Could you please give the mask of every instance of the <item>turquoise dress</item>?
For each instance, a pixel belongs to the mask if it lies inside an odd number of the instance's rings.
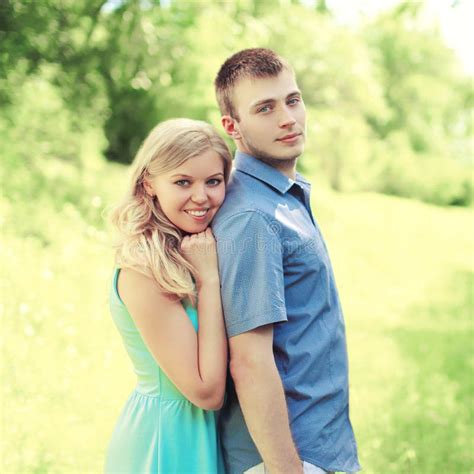
[[[148,473],[173,474],[224,473],[216,429],[217,412],[204,410],[196,406],[183,396],[162,371],[145,345],[129,313],[121,300],[117,290],[117,281],[120,270],[116,269],[114,274],[110,297],[110,306],[113,319],[122,337],[138,378],[137,386],[128,399],[115,427],[106,456],[105,473],[123,473],[131,474]],[[198,318],[196,310],[192,306],[184,305],[185,310],[196,330],[198,326]]]

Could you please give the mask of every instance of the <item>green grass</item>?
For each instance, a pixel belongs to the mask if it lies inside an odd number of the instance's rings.
[[[365,473],[469,473],[474,469],[472,415],[473,384],[472,267],[473,260],[472,215],[471,209],[439,208],[413,201],[372,194],[339,195],[318,187],[314,179],[313,208],[328,243],[345,312],[351,372],[351,413],[359,444],[361,460]],[[102,209],[119,196],[125,177],[123,168],[104,163],[91,146],[83,151],[83,165],[80,171],[59,163],[49,163],[40,178],[14,164],[22,179],[11,176],[0,202],[2,229],[1,266],[2,382],[2,446],[0,470],[6,473],[101,473],[104,453],[116,418],[135,380],[129,363],[108,314],[107,293],[112,264],[109,234],[101,219]]]
[[[375,425],[380,434],[380,453],[367,460],[373,472],[422,472],[469,473],[472,468],[472,429],[473,357],[472,350],[473,336],[469,311],[471,294],[472,274],[460,273],[453,276],[451,284],[446,286],[450,293],[441,295],[434,293],[431,301],[424,305],[416,305],[406,313],[411,322],[400,328],[390,330],[386,333],[396,344],[405,361],[404,372],[399,376],[403,379],[394,389],[390,402],[390,410],[386,422]]]
[[[472,274],[473,250],[471,210],[438,208],[397,198],[373,195],[328,195],[322,199],[322,215],[346,314],[351,372],[351,412],[359,443],[361,461],[366,473],[469,473],[474,469],[473,450],[474,437],[472,412],[473,374]]]

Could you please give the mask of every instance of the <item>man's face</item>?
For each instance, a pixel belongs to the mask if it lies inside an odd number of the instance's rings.
[[[278,76],[265,78],[245,78],[236,83],[233,93],[233,104],[240,120],[233,122],[236,133],[234,137],[239,150],[268,162],[278,168],[280,163],[284,166],[285,162],[293,162],[304,151],[306,111],[303,101],[292,72],[284,68]]]

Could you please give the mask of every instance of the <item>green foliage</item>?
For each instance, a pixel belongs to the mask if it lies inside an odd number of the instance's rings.
[[[374,189],[403,196],[412,197],[442,205],[469,205],[472,199],[472,85],[470,80],[463,76],[452,52],[443,44],[439,30],[423,21],[423,9],[421,5],[403,2],[391,11],[381,15],[371,24],[367,25],[365,33],[384,92],[384,97],[390,111],[389,116],[382,120],[374,115],[369,118],[369,122],[382,141],[373,148],[374,160],[382,171]]]
[[[44,67],[40,74],[31,76],[21,85],[12,91],[11,95],[12,105],[5,110],[5,114],[0,119],[0,132],[4,146],[5,158],[22,161],[31,166],[40,167],[42,158],[56,158],[67,161],[74,161],[79,147],[79,139],[73,124],[73,113],[66,106],[57,88],[51,85],[50,77],[54,72],[54,67]]]
[[[422,3],[404,2],[381,14],[359,31],[337,25],[326,2],[317,2],[312,7],[298,1],[238,2],[143,2],[132,0],[117,2],[20,2],[9,0],[2,4],[0,27],[0,98],[9,121],[3,123],[4,135],[15,141],[22,129],[18,92],[30,76],[55,87],[56,105],[62,100],[61,132],[54,139],[47,134],[40,143],[51,143],[55,154],[70,155],[74,140],[69,140],[65,129],[81,131],[93,124],[103,129],[107,144],[104,151],[109,160],[130,163],[144,137],[157,122],[171,117],[186,116],[207,120],[220,127],[212,83],[222,61],[232,53],[245,47],[266,46],[276,50],[290,61],[295,69],[308,111],[308,145],[299,165],[306,172],[319,171],[321,179],[339,191],[372,190],[419,199],[442,205],[469,205],[471,201],[473,92],[470,79],[463,75],[452,51],[444,45],[438,27],[426,21]],[[48,99],[34,97],[30,105],[33,115],[42,115]],[[35,114],[36,100],[41,113]]]
[[[24,237],[34,236],[44,245],[49,245],[58,229],[51,223],[57,219],[39,219],[43,214],[37,210],[44,208],[56,212],[60,215],[72,208],[90,222],[95,223],[101,222],[100,207],[102,200],[96,192],[95,198],[89,194],[94,187],[91,183],[97,183],[96,189],[106,189],[98,173],[104,165],[99,159],[105,141],[100,131],[81,133],[76,129],[73,114],[66,106],[57,88],[47,80],[50,71],[43,69],[40,74],[29,77],[12,95],[12,104],[0,120],[0,141],[4,144],[0,172],[0,180],[2,184],[2,193],[9,203],[5,209],[6,215],[16,223],[13,227],[17,235]],[[18,204],[13,209],[12,203]],[[92,207],[91,200],[95,203]]]
[[[34,74],[45,64],[61,65],[52,79],[60,85],[63,93],[77,108],[79,104],[90,107],[92,97],[97,94],[97,83],[93,69],[97,62],[92,39],[99,22],[102,8],[107,0],[84,0],[72,1],[52,0],[36,1],[3,0],[0,4],[0,87],[12,72],[20,69],[24,75]],[[5,88],[0,95],[0,103],[9,101],[11,88]]]
[[[148,94],[144,91],[139,89],[127,88],[114,93],[115,97],[113,111],[104,123],[104,132],[108,142],[108,146],[105,152],[105,156],[112,161],[124,163],[130,163],[147,134],[158,121],[156,117],[156,109]],[[133,110],[133,114],[129,113]]]
[[[377,166],[373,168],[375,172],[371,189],[389,194],[410,197],[440,205],[469,205],[472,201],[472,172],[469,167],[462,166],[455,162],[437,154],[415,153],[408,143],[408,138],[404,133],[396,132],[389,135],[386,140],[378,142],[372,151],[374,154],[373,159]]]

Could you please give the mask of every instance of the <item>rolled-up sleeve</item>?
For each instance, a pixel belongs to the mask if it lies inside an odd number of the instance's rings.
[[[279,234],[279,225],[258,211],[249,210],[241,212],[228,217],[213,228],[217,243],[222,301],[228,337],[231,337],[271,323],[287,321],[285,305],[284,280],[282,256],[282,247]]]

